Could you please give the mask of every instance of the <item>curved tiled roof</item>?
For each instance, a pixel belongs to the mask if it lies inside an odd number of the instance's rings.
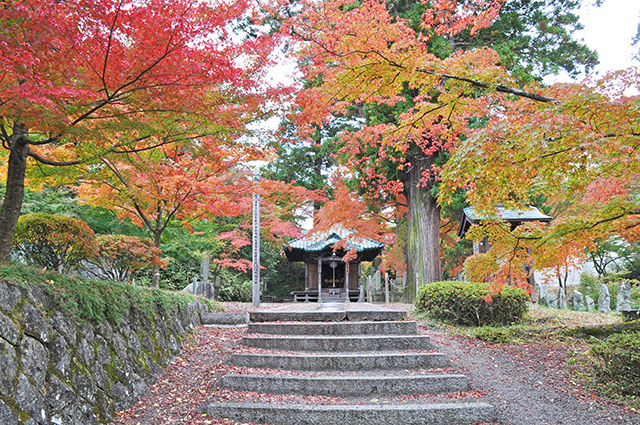
[[[355,232],[341,228],[335,228],[329,231],[314,233],[313,235],[298,239],[294,239],[284,246],[285,253],[289,261],[301,261],[306,253],[317,253],[330,249],[338,242],[346,238],[345,247],[346,250],[355,249],[357,253],[371,252],[375,258],[386,245],[380,242],[366,238],[350,237]]]

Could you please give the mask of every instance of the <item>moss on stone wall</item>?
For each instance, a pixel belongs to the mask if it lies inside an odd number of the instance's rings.
[[[173,358],[180,353],[181,345],[189,330],[200,324],[200,312],[216,309],[215,305],[187,295],[124,285],[119,283],[87,280],[12,265],[0,267],[0,421],[3,425],[24,424],[86,424],[109,423],[115,411],[127,408],[146,392],[148,385],[153,384]]]

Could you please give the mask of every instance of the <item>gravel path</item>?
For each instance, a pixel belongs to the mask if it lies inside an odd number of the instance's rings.
[[[421,328],[422,332],[430,336],[440,351],[447,354],[456,369],[469,376],[472,387],[483,392],[482,400],[495,405],[497,413],[497,424],[537,425],[556,424],[576,424],[584,425],[601,424],[640,425],[640,415],[633,413],[599,398],[588,392],[575,381],[565,365],[568,358],[582,347],[569,345],[535,344],[506,344],[494,345],[479,340],[453,336],[428,328]]]

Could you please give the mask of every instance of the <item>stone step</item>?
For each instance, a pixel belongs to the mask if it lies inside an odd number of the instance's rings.
[[[453,424],[461,425],[474,424],[480,422],[492,422],[495,415],[493,406],[483,403],[450,403],[383,405],[322,405],[316,404],[306,405],[262,403],[233,403],[224,402],[208,404],[207,413],[214,418],[227,418],[235,421],[262,424],[295,425],[324,425],[347,424],[385,425],[396,424],[409,425],[413,424],[428,425]]]
[[[244,336],[241,341],[244,346],[274,350],[295,351],[369,351],[392,350],[424,350],[433,348],[428,337],[423,335],[389,336],[378,335],[372,336],[361,336]]]
[[[235,313],[213,312],[200,312],[201,323],[204,325],[224,325],[228,326],[245,325],[249,322],[249,313]]]
[[[380,353],[360,354],[336,352],[324,355],[313,354],[307,355],[279,354],[265,354],[241,353],[233,355],[229,362],[230,364],[241,367],[262,368],[285,370],[316,371],[349,371],[372,370],[407,370],[444,368],[449,366],[446,356],[441,353]]]
[[[356,311],[332,308],[336,306],[332,306],[326,310],[308,311],[262,311],[250,312],[250,322],[274,322],[278,321],[289,322],[330,322],[353,321],[397,321],[404,320],[407,315],[407,311],[391,310],[354,310]]]
[[[435,394],[447,392],[462,392],[470,390],[466,376],[457,374],[420,374],[416,375],[402,374],[379,376],[342,376],[338,375],[328,376],[299,376],[277,375],[229,375],[223,377],[222,386],[233,391],[250,391],[273,394],[322,395],[336,397],[375,395],[379,396],[419,394]]]
[[[335,336],[358,335],[413,335],[417,334],[417,325],[415,321],[378,321],[376,322],[366,321],[360,322],[332,322],[328,323],[272,322],[250,323],[247,330],[247,334],[309,335],[326,335]]]

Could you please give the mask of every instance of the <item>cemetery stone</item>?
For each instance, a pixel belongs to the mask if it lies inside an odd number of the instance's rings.
[[[598,311],[605,313],[611,311],[610,302],[611,303],[609,290],[606,284],[601,284],[599,292],[598,305]]]
[[[573,293],[573,309],[576,311],[583,311],[584,309],[584,297],[583,295],[580,291],[576,290]]]
[[[591,312],[595,310],[595,301],[588,295],[585,296],[585,301],[586,311]]]

